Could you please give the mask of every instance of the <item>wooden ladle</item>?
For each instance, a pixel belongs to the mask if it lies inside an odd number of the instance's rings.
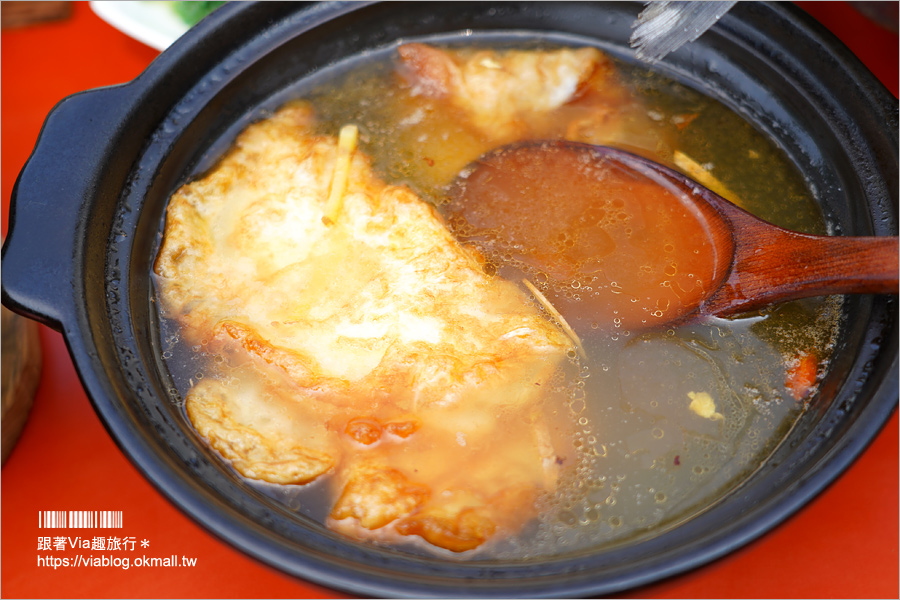
[[[551,294],[551,302],[574,327],[610,323],[636,329],[682,322],[703,316],[729,316],[760,309],[772,304],[811,296],[849,293],[898,294],[898,237],[842,237],[809,235],[787,230],[761,220],[676,171],[642,157],[614,148],[558,140],[521,142],[490,151],[467,167],[453,183],[445,210],[449,226],[462,241],[479,246],[491,264],[516,264],[520,275]]]

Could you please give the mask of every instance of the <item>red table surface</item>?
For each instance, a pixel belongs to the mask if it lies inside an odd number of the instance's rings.
[[[61,335],[42,326],[43,372],[30,418],[17,447],[2,470],[2,597],[110,598],[181,597],[345,597],[341,593],[286,576],[236,550],[201,528],[167,501],[121,453],[104,428],[83,391]],[[767,535],[722,559],[691,572],[621,595],[625,597],[684,598],[898,598],[898,416],[896,412],[885,428],[857,462],[837,482],[796,515]],[[77,2],[69,20],[2,31],[2,227],[5,235],[10,192],[17,175],[30,153],[45,117],[54,104],[70,93],[134,79],[157,55],[156,51],[124,35],[96,17],[85,2]],[[844,2],[804,2],[800,4],[841,38],[896,96],[898,85],[898,35],[876,26]],[[84,530],[83,537],[134,539],[135,549],[118,551],[38,549],[40,538],[60,530],[39,529],[38,512],[48,510],[123,510],[125,524],[121,530]],[[55,568],[38,565],[38,556],[73,557],[77,554],[93,555],[197,558],[195,567],[102,568]]]

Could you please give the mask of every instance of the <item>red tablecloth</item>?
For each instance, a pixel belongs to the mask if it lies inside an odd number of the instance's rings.
[[[28,425],[2,473],[2,595],[6,597],[110,598],[115,597],[342,597],[340,593],[285,576],[231,548],[184,516],[145,480],[116,447],[86,399],[60,334],[42,327],[43,374]],[[896,414],[869,449],[842,478],[796,516],[761,539],[723,559],[687,574],[629,593],[625,597],[838,598],[898,597],[898,419]],[[29,155],[47,112],[64,96],[85,89],[128,81],[138,75],[158,53],[97,19],[85,2],[77,2],[69,20],[2,31],[2,227],[5,234],[9,197],[16,176]],[[898,84],[898,36],[878,27],[843,2],[811,2],[800,4],[844,40],[896,96]],[[126,525],[114,535],[125,548],[104,552],[97,549],[55,550],[56,541],[39,528],[38,513],[47,510],[123,510]],[[86,555],[196,558],[195,566],[132,568],[103,567],[57,568],[41,565],[40,556],[70,557]],[[84,537],[95,544],[98,530],[85,530]]]

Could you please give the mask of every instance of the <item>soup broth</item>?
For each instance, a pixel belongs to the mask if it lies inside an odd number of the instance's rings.
[[[594,286],[611,284],[592,277],[557,277],[512,248],[481,246],[482,270],[490,277],[510,281],[553,325],[569,329],[578,341],[548,380],[540,408],[566,451],[556,453],[562,464],[556,485],[536,498],[537,512],[522,527],[468,551],[449,552],[411,536],[371,539],[409,552],[478,559],[513,559],[551,556],[581,549],[615,545],[673,527],[727,495],[764,463],[816,395],[816,382],[827,369],[840,326],[840,297],[802,300],[732,319],[708,319],[673,327],[636,326],[622,315],[576,310]],[[304,98],[314,108],[316,133],[333,137],[349,122],[359,127],[359,150],[371,157],[376,173],[387,182],[407,186],[444,216],[452,233],[467,244],[465,225],[448,214],[448,190],[456,174],[478,155],[516,139],[567,138],[622,147],[680,169],[751,212],[778,225],[807,233],[827,233],[822,213],[794,166],[772,141],[722,104],[652,72],[613,60],[607,66],[615,83],[553,110],[492,129],[477,125],[461,106],[422,85],[421,57],[393,49],[370,57],[356,59],[310,78],[271,101],[270,110],[289,99]],[[201,379],[237,376],[244,366],[204,342],[188,341],[175,317],[162,308],[164,355],[181,399]],[[324,524],[332,509],[329,473],[304,486],[245,481],[297,512]],[[446,47],[459,65],[474,60],[486,69],[498,69],[507,46],[487,43],[479,47]],[[504,448],[514,448],[522,434],[521,423],[498,412],[497,469],[503,471]],[[210,168],[233,136],[225,136],[197,172]],[[595,117],[600,105],[610,107],[606,118]],[[412,446],[412,454],[427,454],[426,445]],[[565,256],[565,238],[552,251]],[[530,51],[556,49],[548,45]]]

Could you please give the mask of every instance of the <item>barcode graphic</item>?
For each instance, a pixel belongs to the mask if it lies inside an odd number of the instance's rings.
[[[39,528],[66,528],[66,511],[39,511]]]
[[[86,529],[123,528],[123,511],[39,511],[39,528]]]

